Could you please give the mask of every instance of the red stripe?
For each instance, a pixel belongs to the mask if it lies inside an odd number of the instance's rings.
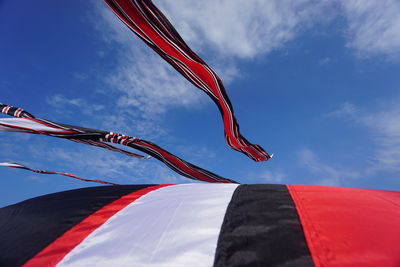
[[[188,166],[182,162],[182,160],[162,149],[145,142],[136,142],[142,146],[149,148],[152,150],[157,151],[164,159],[172,164],[181,171],[185,173],[186,173],[192,177],[194,177],[199,180],[205,181],[213,183],[217,182],[224,183],[232,183],[229,181],[219,181],[200,172],[195,169]]]
[[[62,259],[78,245],[90,234],[98,228],[118,212],[142,196],[150,192],[171,185],[163,185],[151,186],[134,192],[124,196],[103,207],[66,232],[24,264],[25,267],[50,266],[54,266],[59,263]]]
[[[400,266],[400,192],[319,186],[289,185],[288,189],[294,201],[314,263],[316,267],[339,266],[375,266],[396,267]]]

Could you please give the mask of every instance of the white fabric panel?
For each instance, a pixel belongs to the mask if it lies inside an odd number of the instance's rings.
[[[23,130],[13,129],[5,127],[8,125],[21,127],[42,131],[59,132],[63,130],[61,130],[46,126],[31,120],[23,118],[1,118],[0,121],[1,124],[4,124],[4,126],[0,125],[0,130],[7,131],[12,131],[23,132]]]
[[[151,192],[132,203],[112,217],[104,224],[91,234],[65,257],[57,266],[105,266],[109,267],[126,266],[152,266],[156,267],[164,266],[179,267],[212,266],[219,234],[226,210],[237,184],[182,184],[167,187]]]

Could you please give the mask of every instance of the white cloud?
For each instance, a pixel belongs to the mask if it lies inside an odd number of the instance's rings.
[[[356,107],[351,103],[347,102],[344,102],[340,107],[339,109],[333,111],[326,114],[325,117],[337,117],[348,116],[352,117],[356,115],[358,111]]]
[[[174,69],[141,41],[122,23],[117,18],[105,5],[97,6],[97,12],[96,16],[101,18],[96,20],[95,25],[101,34],[103,38],[110,46],[115,54],[116,64],[113,68],[105,77],[104,81],[108,88],[120,94],[116,102],[117,106],[123,109],[132,109],[136,110],[135,117],[143,119],[155,119],[172,108],[181,107],[191,108],[201,103],[203,94],[193,86]]]
[[[103,110],[105,107],[102,105],[95,104],[91,104],[87,103],[87,101],[81,98],[72,98],[64,97],[66,96],[59,94],[57,94],[46,98],[46,103],[55,108],[59,111],[62,111],[62,113],[69,113],[68,110],[72,107],[76,108],[80,112],[87,115],[92,115],[96,112]]]
[[[339,3],[348,21],[348,31],[349,45],[364,55],[374,54],[397,55],[400,50],[400,28],[399,3],[394,0],[359,0],[351,1],[337,0],[333,1],[319,0],[274,0],[270,1],[256,0],[239,1],[223,0],[218,1],[206,0],[202,1],[188,0],[166,0],[154,2],[165,14],[185,40],[201,56],[207,55],[205,60],[213,66],[226,84],[241,75],[236,59],[253,59],[280,48],[288,41],[293,39],[314,24],[323,21],[328,22],[340,13],[336,7]],[[108,43],[116,55],[116,64],[105,78],[107,86],[120,94],[116,103],[120,108],[137,110],[136,116],[146,119],[153,119],[176,107],[192,108],[205,103],[207,98],[150,49],[125,26],[117,18],[106,5],[95,2],[96,10],[94,25],[102,35],[104,41]],[[320,60],[319,64],[327,64],[332,60],[328,57]]]
[[[311,20],[316,18],[321,19],[322,10],[328,5],[328,1],[300,0],[274,0],[270,1],[258,0],[237,1],[227,0],[214,1],[210,0],[197,1],[193,0],[166,0],[155,2],[166,15],[184,38],[195,51],[200,51],[207,48],[224,57],[253,58],[281,47],[285,42],[294,38]]]
[[[267,53],[282,46],[285,42],[292,39],[315,18],[326,5],[326,1],[305,0],[263,1],[259,0],[239,1],[196,1],[168,0],[166,1],[156,1],[156,5],[163,11],[182,36],[197,53],[201,53],[207,50],[212,58],[205,58],[222,79],[225,85],[241,75],[234,58],[250,58]],[[130,110],[128,119],[125,113],[117,112],[106,120],[113,125],[127,125],[126,118],[132,126],[141,124],[141,130],[127,128],[141,134],[149,134],[160,133],[159,129],[154,130],[155,121],[160,122],[163,114],[175,108],[196,108],[205,103],[212,104],[203,93],[192,85],[174,69],[151,50],[124,25],[117,18],[106,5],[94,2],[95,8],[93,23],[96,28],[115,55],[116,63],[110,72],[105,75],[104,80],[107,88],[117,92],[119,96],[115,102],[119,110]]]
[[[357,50],[358,54],[365,57],[382,54],[392,59],[400,59],[400,2],[397,0],[340,0],[341,3],[348,22],[348,30],[349,46]]]
[[[192,0],[164,0],[157,3],[188,43],[198,52],[208,48],[223,59],[228,57],[247,58],[252,58],[268,53],[281,47],[288,41],[296,37],[310,26],[322,21],[329,22],[336,16],[344,14],[347,20],[347,31],[348,46],[354,48],[358,55],[366,57],[373,55],[384,55],[391,59],[400,59],[400,2],[396,0],[336,0],[330,1],[322,0],[318,1],[310,0],[273,0],[269,1],[257,0],[238,1],[226,0],[215,1],[209,0],[198,1]]]
[[[260,179],[262,182],[267,183],[278,184],[283,183],[284,179],[285,181],[286,176],[284,173],[280,172],[274,172],[269,170],[265,170],[259,174],[256,178]]]
[[[43,136],[39,136],[17,133],[11,137],[5,134],[0,145],[0,151],[1,161],[8,162],[16,162],[33,168],[54,171],[67,172],[72,173],[84,178],[93,179],[99,179],[107,181],[126,184],[133,183],[182,183],[195,182],[192,180],[181,176],[169,168],[163,163],[153,158],[147,159],[139,159],[127,156],[120,153],[108,151],[104,149]],[[47,176],[35,175],[30,175],[40,181],[47,179]],[[125,147],[123,149],[145,155],[146,154],[136,150]],[[25,136],[34,138],[24,139]],[[29,174],[22,174],[26,176]]]
[[[400,171],[400,105],[396,105],[388,108],[386,110],[377,112],[361,117],[360,120],[373,132],[373,139],[378,146],[373,155],[374,161],[372,165],[368,170],[373,173],[381,171],[385,171],[396,172]]]
[[[88,79],[88,75],[84,73],[78,72],[73,72],[72,75],[73,78],[79,81],[83,81]]]
[[[326,57],[321,59],[318,61],[318,64],[322,66],[322,65],[326,65],[330,63],[331,62],[331,58],[330,57]]]
[[[76,144],[76,146],[67,150],[60,148],[53,148],[46,150],[42,150],[41,153],[36,153],[36,158],[46,158],[47,165],[50,165],[49,161],[56,161],[58,166],[56,170],[61,171],[71,172],[85,178],[94,179],[100,179],[112,182],[135,183],[183,183],[192,181],[182,177],[154,158],[146,159],[138,159],[129,157],[118,153],[87,146]],[[37,144],[34,149],[38,150]]]
[[[244,176],[248,182],[253,183],[259,183],[278,184],[285,184],[287,181],[287,176],[285,171],[273,169],[270,168],[274,166],[269,166],[268,169],[261,169],[257,171],[251,171],[249,172]]]
[[[322,162],[317,156],[314,152],[307,148],[304,148],[298,152],[299,159],[301,164],[307,169],[311,172],[318,175],[318,179],[317,184],[333,186],[341,186],[343,181],[349,178],[356,178],[360,177],[360,173],[355,171],[348,170],[338,167],[334,167],[329,164]]]
[[[62,95],[58,94],[47,98],[47,103],[55,107],[67,105],[71,105],[79,107],[79,106],[83,106],[85,102],[84,101],[83,99],[77,98],[68,98]]]
[[[328,114],[329,115],[350,119],[368,130],[372,142],[370,146],[371,150],[368,158],[371,159],[368,166],[365,170],[364,175],[373,175],[380,172],[396,172],[400,171],[400,105],[390,105],[386,104],[382,110],[372,109],[376,111],[366,113],[361,111],[351,103],[344,103],[339,109]]]
[[[128,57],[124,58],[124,62],[119,66],[116,72],[107,77],[107,81],[110,86],[119,91],[121,95],[118,100],[117,105],[123,108],[134,108],[140,111],[142,117],[147,118],[162,114],[172,107],[190,107],[193,105],[199,104],[201,92],[191,87],[189,83],[176,71],[165,62],[164,62],[156,55],[151,54],[147,49],[134,47],[126,51],[130,51]]]

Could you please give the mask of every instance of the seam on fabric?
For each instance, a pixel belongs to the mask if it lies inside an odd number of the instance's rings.
[[[225,243],[222,245],[221,237],[225,231],[226,232],[230,227],[228,224],[227,218],[229,218],[231,213],[233,213],[233,211],[236,207],[236,203],[231,200],[235,199],[246,186],[247,185],[238,185],[232,195],[229,203],[228,203],[224,218],[223,219],[217,241],[214,254],[214,259],[213,266],[215,267],[216,265],[216,253],[218,249],[219,253],[223,256],[223,262],[226,263],[227,248]]]
[[[84,219],[79,223],[67,231],[30,259],[23,265],[24,267],[45,266],[55,266],[69,253],[93,232],[107,222],[112,217],[129,205],[143,196],[156,190],[173,185],[171,184],[165,184],[163,185],[151,186],[129,193],[106,205]]]
[[[323,261],[320,254],[316,252],[316,246],[318,242],[321,247],[324,247],[320,241],[319,235],[315,227],[312,223],[310,217],[307,212],[304,206],[300,197],[297,193],[295,187],[290,185],[286,185],[290,194],[293,199],[294,204],[298,212],[297,211],[302,226],[305,237],[311,253],[311,256],[316,266],[324,266]]]
[[[400,207],[400,205],[397,203],[388,199],[387,198],[380,195],[376,195],[375,193],[374,197],[378,198],[385,201],[386,202],[391,204],[397,207]],[[365,194],[366,196],[368,195],[366,194]]]

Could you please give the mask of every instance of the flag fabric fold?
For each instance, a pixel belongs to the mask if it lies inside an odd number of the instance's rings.
[[[272,157],[260,146],[251,143],[240,134],[239,127],[233,111],[233,108],[223,84],[220,79],[212,69],[198,56],[191,50],[168,20],[156,6],[149,0],[104,0],[118,17],[125,24],[141,39],[196,87],[202,90],[215,102],[221,113],[223,122],[226,142],[231,148],[244,154],[256,161],[264,161]]]
[[[197,184],[126,185],[90,187],[50,194],[23,201],[0,209],[0,266],[150,266],[199,267],[207,266],[222,267],[262,266],[291,267],[356,266],[373,266],[398,267],[400,260],[399,238],[400,234],[400,192],[349,188],[305,185],[241,184]]]
[[[22,132],[34,134],[41,134],[70,140],[76,142],[100,147],[119,152],[132,157],[141,158],[148,158],[152,156],[165,164],[174,171],[190,179],[214,183],[237,183],[234,181],[223,177],[199,167],[180,158],[165,150],[152,142],[137,138],[117,133],[110,132],[81,127],[58,123],[43,119],[33,117],[0,118],[0,131],[7,131]],[[147,154],[148,156],[139,155],[134,153],[117,148],[106,143],[113,143],[131,147]],[[11,107],[4,111],[3,107],[2,112],[9,115],[14,116],[16,112],[10,113]]]

